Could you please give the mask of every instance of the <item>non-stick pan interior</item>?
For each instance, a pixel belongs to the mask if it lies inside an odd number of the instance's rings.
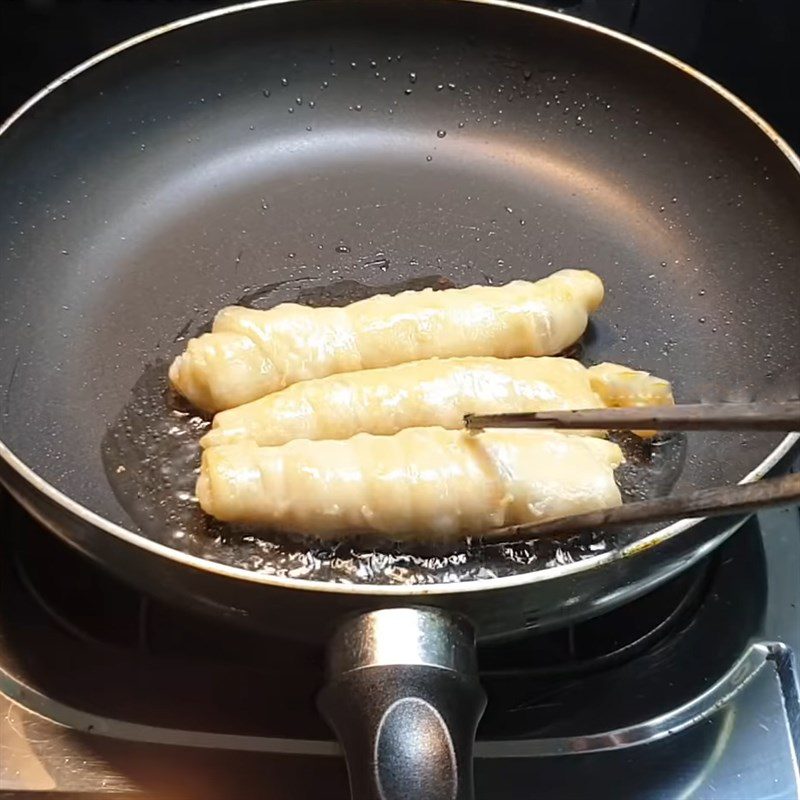
[[[117,523],[136,526],[112,489],[103,445],[142,389],[222,305],[248,296],[263,304],[305,296],[443,278],[458,285],[539,277],[564,266],[592,268],[604,278],[608,297],[583,345],[583,359],[624,361],[672,379],[679,400],[784,399],[798,395],[800,352],[798,265],[800,185],[795,167],[755,123],[693,76],[634,47],[563,19],[480,3],[350,3],[307,0],[230,13],[158,35],[97,63],[41,99],[0,137],[0,240],[4,241],[0,275],[0,440],[55,487]],[[691,435],[678,489],[738,480],[768,456],[782,436]],[[180,548],[196,548],[193,539],[155,525],[145,532]],[[242,551],[225,541],[210,556],[242,564]]]

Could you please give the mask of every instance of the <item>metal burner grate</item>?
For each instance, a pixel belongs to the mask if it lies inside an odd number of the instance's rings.
[[[618,666],[646,652],[690,621],[702,603],[715,572],[714,560],[700,564],[641,598],[599,617],[558,630],[525,638],[519,641],[481,649],[480,657],[481,673],[484,679],[523,678],[530,680],[584,675]]]
[[[107,574],[102,569],[39,528],[16,504],[10,503],[7,513],[17,534],[12,559],[18,583],[50,623],[74,639],[96,646],[122,648],[141,654],[229,661],[249,661],[254,642],[262,639],[215,621],[197,618],[155,602]],[[692,618],[704,597],[713,573],[713,562],[699,565],[638,600],[593,619],[551,632],[531,634],[506,643],[481,647],[480,660],[482,674],[489,679],[518,678],[535,679],[583,675],[617,666],[647,651]]]

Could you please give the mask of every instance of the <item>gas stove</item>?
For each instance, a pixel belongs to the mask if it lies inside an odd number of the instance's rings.
[[[316,711],[314,697],[322,681],[322,653],[311,646],[256,636],[160,604],[115,581],[37,525],[0,488],[0,795],[11,798],[125,796],[211,800],[222,797],[347,798],[347,776],[338,745]],[[477,798],[680,798],[733,800],[800,799],[800,509],[759,513],[702,563],[643,598],[591,621],[479,651],[480,668],[489,703],[478,732],[475,775]],[[538,3],[617,28],[672,52],[723,82],[772,122],[796,148],[800,146],[800,108],[794,102],[800,10],[790,0],[667,0],[566,0]],[[47,82],[94,53],[142,30],[222,4],[205,0],[31,0],[2,6],[0,33],[0,118]]]
[[[239,798],[264,790],[271,799],[306,797],[347,798],[347,779],[339,748],[315,709],[314,696],[322,681],[322,653],[314,647],[245,632],[159,604],[115,580],[41,528],[5,494],[0,501],[0,789],[11,797],[137,793],[150,797]],[[547,798],[674,798],[800,798],[800,688],[797,657],[800,652],[800,515],[794,508],[758,514],[706,561],[644,597],[603,616],[568,628],[481,649],[478,662],[490,703],[479,728],[476,752],[476,797],[521,799],[533,788]]]

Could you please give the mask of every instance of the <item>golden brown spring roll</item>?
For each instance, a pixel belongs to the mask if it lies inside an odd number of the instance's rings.
[[[311,308],[287,302],[267,311],[233,306],[220,310],[210,332],[190,341],[184,353],[177,357],[168,372],[174,388],[199,408],[212,412],[235,407],[300,381],[346,372],[384,367],[432,357],[556,355],[577,340],[585,330],[589,314],[599,306],[604,294],[601,280],[589,271],[563,270],[537,282],[515,281],[504,286],[474,286],[462,289],[409,291],[392,296],[378,295],[341,308]]]
[[[354,372],[301,382],[252,402],[217,414],[211,430],[200,440],[203,448],[250,439],[263,446],[279,445],[297,438],[320,439],[346,439],[360,432],[387,436],[409,427],[440,426],[451,429],[461,428],[466,413],[528,412],[617,406],[672,404],[669,383],[645,373],[608,363],[587,369],[576,360],[553,357],[502,359],[489,357],[420,360],[386,368]]]
[[[605,440],[546,431],[487,431],[476,434],[431,427],[406,429],[389,437],[360,434],[345,440],[296,440],[280,446],[260,447],[251,441],[205,449],[196,492],[203,511],[225,522],[264,526],[327,538],[372,534],[399,540],[424,539],[450,539],[465,535],[490,534],[492,528],[539,521],[619,505],[621,501],[613,470],[624,460],[619,446]]]
[[[616,364],[606,362],[590,368],[589,375],[592,388],[602,398],[605,405],[614,408],[673,405],[674,400],[670,383],[664,379],[658,378],[644,371],[636,370]],[[653,430],[634,430],[635,434],[646,439],[653,436],[658,432]]]

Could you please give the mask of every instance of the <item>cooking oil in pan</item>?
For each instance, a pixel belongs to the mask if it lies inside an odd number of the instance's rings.
[[[543,539],[512,545],[471,542],[445,546],[433,552],[430,546],[362,545],[358,542],[325,544],[275,531],[245,529],[220,523],[203,514],[193,494],[200,463],[199,440],[211,422],[196,413],[168,388],[166,360],[148,365],[133,390],[131,398],[104,438],[102,446],[106,472],[117,499],[144,536],[191,554],[232,566],[288,577],[352,583],[432,583],[465,581],[518,574],[582,560],[607,551],[639,534],[636,530]],[[628,433],[614,436],[626,454],[626,463],[617,470],[617,479],[626,501],[668,494],[680,475],[685,455],[685,437],[677,435],[646,442]],[[426,288],[450,288],[450,280],[436,276],[383,287],[373,287],[346,280],[323,287],[293,287],[294,297],[285,297],[288,285],[281,283],[248,292],[236,302],[264,309],[286,298],[314,306],[345,304],[377,293]],[[190,333],[194,336],[208,328],[206,324]]]

